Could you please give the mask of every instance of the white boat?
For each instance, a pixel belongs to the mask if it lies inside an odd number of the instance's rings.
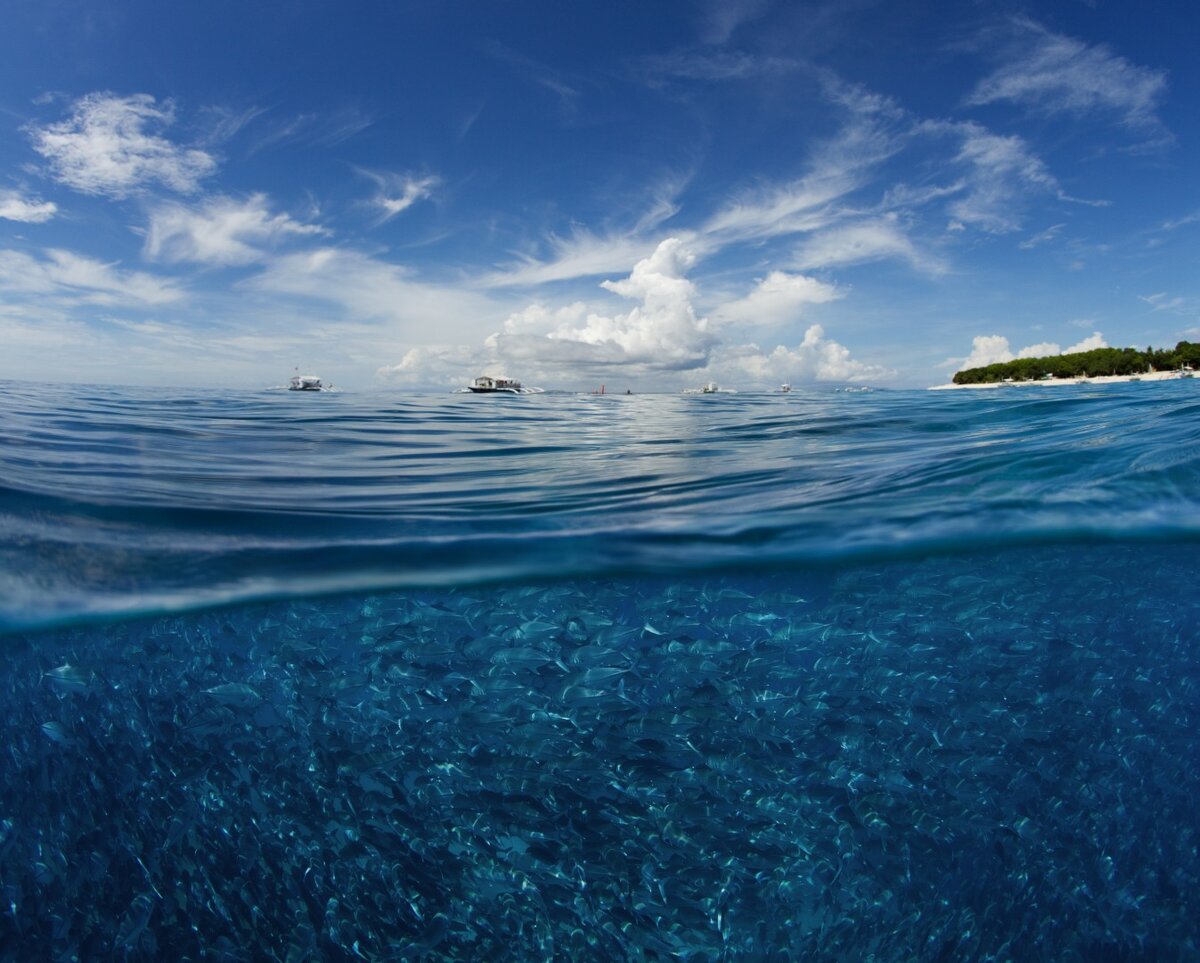
[[[1181,378],[1191,378],[1195,377],[1195,369],[1189,364],[1182,364],[1177,375]]]
[[[504,377],[482,376],[476,378],[471,385],[464,389],[460,389],[460,392],[478,393],[507,393],[511,394],[542,393],[543,389],[523,386],[520,381]]]
[[[681,393],[690,395],[699,394],[736,393],[736,389],[721,388],[714,382],[710,382],[699,388],[692,388],[686,389]]]
[[[288,386],[288,390],[297,391],[321,391],[326,390],[319,377],[314,375],[304,375],[296,374],[291,377]]]
[[[791,389],[791,385],[789,383],[785,383],[780,386],[780,393],[790,393]]]

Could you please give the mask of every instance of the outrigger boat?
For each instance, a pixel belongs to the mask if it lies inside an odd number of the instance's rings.
[[[544,389],[523,386],[521,382],[514,379],[503,377],[482,376],[476,378],[471,385],[464,389],[460,389],[460,392],[478,393],[508,393],[513,394],[536,393],[542,393]]]

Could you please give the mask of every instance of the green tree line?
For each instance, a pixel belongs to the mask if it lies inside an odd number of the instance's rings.
[[[1155,371],[1175,371],[1185,365],[1200,366],[1200,344],[1181,341],[1172,350],[1147,347],[1144,352],[1133,348],[1101,348],[1083,352],[1037,358],[1025,358],[957,371],[953,378],[955,384],[995,383],[1008,379],[1015,381],[1043,380],[1048,376],[1054,378],[1069,378],[1087,376],[1132,375]]]

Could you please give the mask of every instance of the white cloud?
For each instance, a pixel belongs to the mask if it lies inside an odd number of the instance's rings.
[[[184,294],[173,282],[141,272],[119,270],[112,264],[101,262],[59,249],[51,249],[40,259],[23,252],[12,250],[0,250],[0,295],[9,294],[50,296],[73,303],[109,305],[156,305],[178,300]]]
[[[855,222],[820,232],[800,246],[793,261],[797,267],[803,270],[843,266],[886,259],[906,260],[913,268],[935,274],[945,271],[939,259],[921,253],[904,232],[898,219],[893,213],[885,217]]]
[[[1161,230],[1171,231],[1190,224],[1200,223],[1200,211],[1193,212],[1175,219],[1164,222],[1161,226]]]
[[[574,381],[582,374],[603,379],[602,370],[619,368],[625,377],[653,377],[658,389],[674,381],[677,388],[697,378],[765,383],[774,380],[878,380],[894,374],[885,368],[856,361],[845,346],[825,337],[820,325],[810,325],[800,345],[763,350],[755,345],[720,345],[707,318],[699,317],[693,305],[697,292],[685,274],[695,261],[692,252],[682,238],[669,238],[634,266],[626,278],[602,282],[602,288],[638,303],[627,312],[604,315],[581,300],[557,306],[534,303],[508,314],[502,328],[476,349],[458,343],[411,346],[397,363],[378,368],[379,376],[415,384],[451,386],[483,371],[515,374],[528,383]],[[776,271],[761,281],[750,294],[723,309],[728,320],[740,315],[754,321],[783,321],[807,304],[824,302],[840,296],[836,287],[811,278]]]
[[[175,263],[187,261],[222,266],[252,263],[265,256],[262,248],[276,243],[290,236],[310,236],[324,233],[320,227],[297,222],[286,214],[270,214],[264,194],[255,194],[243,201],[227,197],[217,197],[207,200],[198,209],[176,204],[162,204],[151,212],[144,251],[149,258]]]
[[[637,262],[627,279],[602,282],[602,287],[623,297],[641,302],[627,313],[612,315],[590,313],[581,318],[581,311],[573,305],[566,313],[539,315],[536,308],[510,316],[503,333],[494,335],[488,342],[498,353],[526,356],[531,347],[551,354],[564,363],[576,362],[637,364],[667,368],[693,368],[705,363],[713,341],[707,319],[697,318],[692,302],[694,287],[684,274],[695,260],[679,238],[670,238],[660,243],[652,255]],[[552,329],[531,339],[522,333],[550,318],[558,322]]]
[[[720,383],[747,377],[758,384],[797,383],[816,381],[832,382],[885,380],[894,376],[894,372],[880,366],[861,362],[852,358],[848,347],[826,337],[822,326],[813,324],[807,329],[801,343],[792,349],[781,344],[768,352],[761,351],[756,345],[725,346],[716,350],[707,373]]]
[[[335,306],[343,320],[368,323],[375,332],[381,328],[412,343],[432,333],[441,338],[477,330],[478,324],[498,324],[509,309],[461,286],[439,285],[416,280],[405,269],[358,252],[331,247],[326,247],[273,257],[262,272],[238,285],[246,290],[310,300]]]
[[[1109,347],[1102,334],[1095,331],[1089,336],[1062,350],[1057,343],[1045,342],[1024,347],[1014,354],[1007,337],[997,335],[977,336],[973,338],[971,354],[957,366],[963,370],[1011,361],[1017,358],[1045,357],[1054,355],[1075,353]]]
[[[546,260],[526,257],[484,277],[480,282],[484,287],[524,286],[613,273],[628,269],[628,265],[644,257],[654,249],[656,241],[625,235],[603,237],[581,231],[567,239],[551,237],[552,256]]]
[[[431,197],[435,188],[440,184],[440,178],[431,175],[419,176],[411,174],[399,174],[388,172],[379,172],[358,168],[359,173],[376,183],[377,191],[370,202],[379,212],[378,223],[384,223],[421,200]]]
[[[962,363],[961,368],[966,369],[986,366],[991,364],[1012,361],[1014,357],[1008,340],[1005,336],[993,335],[986,336],[974,336],[972,344],[972,350],[970,354]]]
[[[810,174],[796,181],[743,195],[730,202],[703,226],[703,233],[734,241],[811,231],[828,224],[836,216],[826,208],[834,201],[860,186],[862,181],[854,172],[829,169]]]
[[[57,205],[52,202],[44,202],[39,199],[25,198],[15,191],[0,191],[0,218],[18,222],[31,223],[42,223],[52,218],[58,211]]]
[[[1100,112],[1118,115],[1126,125],[1141,127],[1157,126],[1156,108],[1168,85],[1165,72],[1136,65],[1102,45],[1090,46],[1076,39],[1052,33],[1039,25],[1026,20],[1017,22],[1020,35],[1013,47],[1012,59],[980,82],[968,99],[969,104],[982,105],[1004,101],[1021,104],[1047,114],[1063,113],[1080,114]]]
[[[1020,214],[1027,196],[1042,193],[1061,194],[1057,181],[1038,157],[1032,153],[1023,139],[1015,135],[1009,136],[995,135],[979,124],[969,123],[948,125],[938,124],[929,127],[951,131],[962,137],[962,145],[954,161],[968,167],[966,194],[950,205],[950,214],[956,221],[974,226],[991,233],[1006,233],[1020,229]]]
[[[825,303],[841,297],[842,293],[833,285],[808,276],[772,270],[747,296],[723,305],[713,313],[720,319],[755,324],[779,324],[797,319],[807,305]]]
[[[1032,358],[1045,357],[1062,353],[1060,345],[1056,343],[1048,342],[1042,342],[1021,348],[1017,354],[1017,358]]]
[[[770,0],[704,0],[702,22],[702,40],[710,44],[721,44],[727,41],[741,24],[754,20],[764,15],[770,4]]]
[[[1055,224],[1041,232],[1030,237],[1018,245],[1019,248],[1027,250],[1032,249],[1056,239],[1066,225],[1062,224]]]
[[[204,151],[179,146],[156,133],[174,122],[174,105],[170,100],[159,103],[150,95],[138,94],[125,97],[100,92],[87,95],[74,102],[70,118],[57,123],[29,129],[35,150],[49,161],[54,176],[61,182],[84,193],[122,198],[155,184],[183,193],[197,191],[200,181],[215,170],[216,160]]]
[[[640,63],[640,71],[651,86],[659,86],[669,79],[712,81],[742,80],[788,72],[796,69],[796,61],[774,57],[753,55],[742,51],[721,51],[712,53],[688,52],[677,52],[648,56]]]
[[[464,386],[480,373],[487,363],[483,352],[460,345],[433,344],[411,348],[404,355],[400,362],[378,368],[376,376],[391,381],[411,384],[438,385],[443,387]],[[497,371],[492,374],[500,375],[504,373]]]
[[[1186,304],[1185,299],[1181,297],[1170,298],[1166,292],[1160,292],[1147,296],[1139,296],[1139,299],[1151,306],[1154,311],[1168,310],[1173,311],[1177,310]]]
[[[676,230],[672,234],[685,242],[693,255],[700,257],[734,244],[757,242],[790,234],[810,233],[829,227],[846,218],[848,212],[836,202],[867,184],[873,171],[902,147],[911,130],[910,118],[889,99],[841,82],[830,75],[821,77],[825,96],[844,113],[843,123],[835,136],[817,145],[808,160],[806,172],[796,179],[738,192],[694,230]],[[626,268],[631,261],[645,256],[662,238],[645,237],[642,232],[651,230],[680,211],[674,197],[678,187],[673,185],[667,197],[654,197],[653,205],[631,231],[601,235],[581,230],[566,238],[551,238],[550,257],[527,256],[480,280],[483,286],[531,285],[609,273]],[[925,269],[936,270],[941,266],[910,249],[894,245],[891,254],[902,256]]]
[[[1091,335],[1068,347],[1061,352],[1064,354],[1069,354],[1110,347],[1100,332],[1093,332]]]
[[[701,233],[723,243],[808,232],[827,226],[843,215],[832,203],[866,185],[872,172],[901,149],[909,133],[909,117],[891,100],[825,74],[822,78],[823,91],[829,101],[846,113],[838,134],[817,146],[809,160],[807,173],[795,180],[739,196],[714,215],[701,229]]]

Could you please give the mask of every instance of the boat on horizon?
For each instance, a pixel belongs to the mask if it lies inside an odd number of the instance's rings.
[[[461,389],[459,393],[506,393],[511,394],[542,393],[544,389],[533,387],[526,387],[518,380],[505,377],[493,376],[479,376],[467,388]]]
[[[736,393],[736,389],[721,388],[714,382],[710,382],[699,388],[692,388],[684,389],[682,393],[690,395],[701,394]]]
[[[288,386],[288,390],[295,391],[321,391],[328,390],[319,377],[315,375],[301,375],[297,373],[290,378]]]

